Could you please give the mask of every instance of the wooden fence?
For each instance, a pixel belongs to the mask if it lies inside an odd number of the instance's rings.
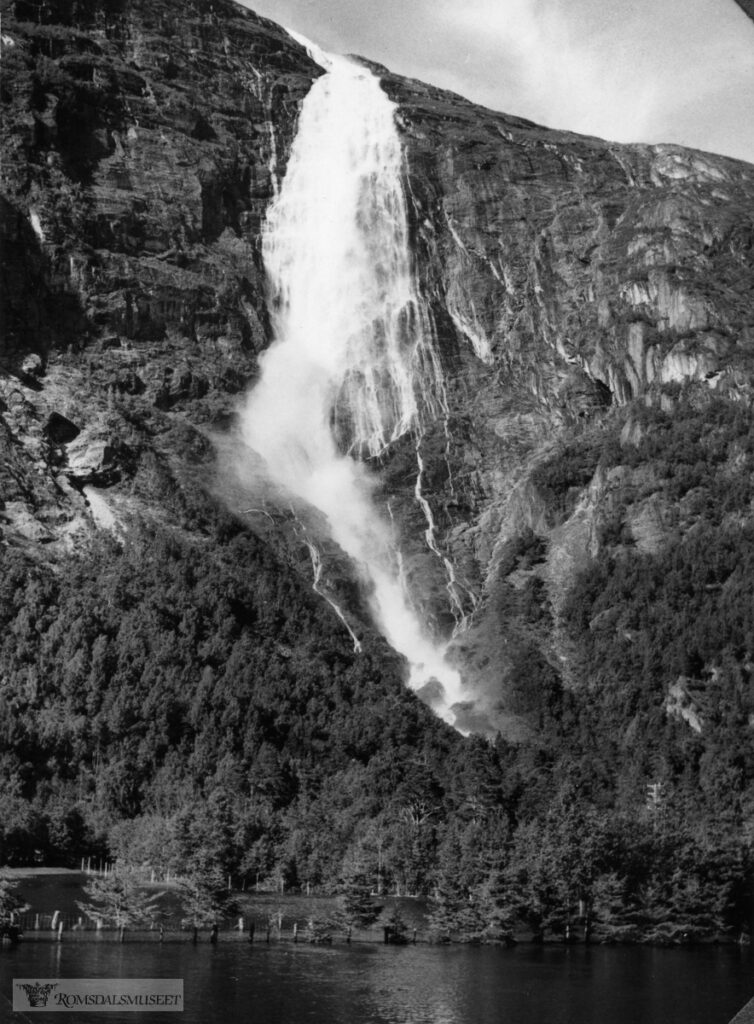
[[[21,929],[22,941],[53,941],[194,942],[238,941],[250,943],[306,942],[384,942],[402,944],[431,941],[426,930],[409,929],[401,935],[395,935],[384,925],[376,925],[367,929],[346,929],[341,926],[329,926],[322,922],[317,922],[313,931],[306,920],[281,920],[247,917],[219,920],[216,928],[205,926],[195,928],[182,917],[165,917],[147,926],[127,927],[121,931],[112,925],[101,925],[85,916],[71,913],[40,914],[26,913],[14,917]]]

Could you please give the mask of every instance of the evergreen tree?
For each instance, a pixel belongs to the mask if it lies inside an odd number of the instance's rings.
[[[87,916],[104,923],[110,923],[121,932],[121,937],[127,927],[154,922],[159,912],[158,902],[164,896],[164,892],[148,893],[140,883],[134,872],[125,869],[115,870],[104,876],[93,876],[84,887],[84,892],[88,898],[86,901],[77,901],[77,905]]]
[[[237,913],[240,909],[238,900],[228,888],[227,879],[216,866],[209,865],[205,867],[195,865],[178,882],[178,896],[187,922],[195,929],[218,924],[221,919]]]
[[[363,860],[356,860],[343,875],[340,885],[341,891],[338,898],[338,902],[342,917],[348,928],[369,928],[378,918],[383,907],[376,903],[372,893],[374,872],[369,871]]]

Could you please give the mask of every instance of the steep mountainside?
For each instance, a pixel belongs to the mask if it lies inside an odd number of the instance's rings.
[[[639,439],[629,411],[637,401],[670,410],[680,387],[729,400],[747,396],[754,339],[751,308],[753,170],[733,161],[671,147],[623,147],[556,132],[477,108],[453,95],[385,75],[385,89],[398,102],[407,151],[418,272],[431,305],[447,395],[447,420],[426,418],[419,448],[424,467],[422,484],[457,584],[449,601],[447,566],[424,542],[424,513],[415,500],[416,456],[408,436],[385,461],[383,478],[399,517],[413,597],[440,636],[456,628],[455,656],[472,690],[488,696],[496,723],[517,736],[523,723],[509,697],[520,659],[534,654],[571,678],[567,643],[558,641],[559,611],[574,575],[598,554],[605,525],[624,527],[638,546],[656,549],[679,532],[658,475],[622,466],[618,453],[596,465],[607,438]],[[284,168],[300,100],[320,70],[283,31],[240,8],[127,3],[37,6],[15,3],[4,46],[4,344],[7,465],[13,467],[4,498],[7,535],[63,547],[100,509],[162,516],[152,492],[156,466],[180,477],[188,463],[173,435],[178,426],[203,429],[193,445],[206,448],[206,432],[226,429],[269,335],[259,241],[261,221]],[[525,584],[546,612],[533,626],[509,609],[508,548],[531,530],[547,548]],[[573,479],[547,486],[548,468],[572,439],[581,452]],[[334,592],[345,586],[350,613],[361,616],[338,552],[332,550],[324,571]],[[280,522],[272,542],[290,548],[303,574],[312,572],[290,523]],[[235,508],[254,503],[223,466],[217,486]],[[217,463],[207,447],[201,471],[209,477]],[[271,520],[256,513],[252,525],[266,531]],[[228,435],[213,446],[228,453]]]
[[[439,514],[445,548],[470,596],[471,617],[455,643],[460,664],[484,691],[499,697],[501,678],[513,681],[523,661],[542,656],[573,683],[568,644],[559,639],[560,610],[577,573],[614,550],[617,534],[635,550],[655,553],[685,532],[699,516],[679,514],[676,494],[668,495],[667,466],[635,464],[648,408],[670,415],[690,406],[699,410],[716,401],[749,404],[754,350],[752,220],[750,209],[754,172],[748,165],[671,146],[627,147],[555,132],[476,108],[456,98],[387,76],[384,87],[400,102],[400,115],[408,140],[409,188],[413,200],[418,261],[432,305],[448,380],[449,447],[432,458],[432,437],[427,437],[427,495]],[[543,546],[534,570],[521,575],[510,549],[532,532]],[[526,624],[508,605],[525,589],[537,590],[535,624]],[[547,604],[545,630],[539,610]]]
[[[195,801],[193,828],[227,836],[225,868],[320,882],[335,878],[345,855],[378,847],[399,886],[458,885],[460,860],[474,891],[494,850],[514,841],[520,878],[544,839],[589,832],[592,813],[611,816],[604,849],[632,843],[628,820],[644,822],[641,840],[669,870],[680,856],[672,838],[684,817],[700,822],[687,872],[712,862],[720,820],[741,843],[751,840],[754,613],[751,543],[754,526],[754,167],[673,146],[623,146],[542,128],[380,69],[384,90],[398,104],[415,270],[432,325],[437,394],[419,388],[420,424],[372,461],[376,491],[399,530],[405,582],[422,617],[463,675],[471,703],[460,723],[503,737],[496,747],[460,739],[399,688],[405,667],[374,630],[356,570],[330,539],[322,516],[280,501],[258,483],[238,433],[237,413],[271,336],[261,252],[261,225],[284,174],[302,100],[322,69],[281,28],[225,0],[15,0],[3,22],[0,404],[0,538],[4,569],[2,662],[8,848],[20,860],[32,849],[75,851],[99,843],[146,860],[164,845],[163,826]],[[603,869],[639,885],[634,854]],[[744,873],[738,845],[726,880],[738,886]],[[488,845],[471,866],[480,831]],[[359,654],[337,609],[363,644]]]
[[[219,14],[210,5],[124,4],[12,4],[15,20],[4,23],[3,215],[3,357],[10,449],[18,466],[16,494],[4,494],[9,533],[53,542],[84,525],[85,507],[77,493],[86,484],[107,486],[139,477],[139,442],[128,443],[125,409],[152,410],[164,429],[173,413],[191,408],[192,423],[212,423],[227,415],[254,373],[256,355],[268,342],[259,242],[260,226],[278,174],[282,172],[300,101],[317,69],[280,28],[227,4]]]

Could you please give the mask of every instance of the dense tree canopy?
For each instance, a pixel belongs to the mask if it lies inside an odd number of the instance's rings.
[[[754,689],[754,537],[748,515],[754,471],[754,443],[748,411],[723,403],[703,409],[682,406],[675,416],[639,409],[643,432],[633,446],[606,443],[598,453],[583,437],[562,455],[562,465],[537,468],[538,485],[561,520],[572,504],[572,494],[601,466],[654,464],[653,488],[678,511],[677,529],[650,550],[631,537],[631,508],[618,506],[603,520],[599,552],[573,581],[557,616],[571,652],[566,674],[533,642],[556,625],[539,573],[548,539],[527,530],[507,546],[501,568],[518,581],[500,596],[501,629],[514,619],[531,631],[518,633],[516,700],[536,724],[534,739],[522,745],[456,735],[405,690],[403,664],[375,634],[367,635],[358,655],[336,616],[265,542],[207,502],[181,497],[184,529],[134,523],[124,540],[107,536],[52,567],[0,546],[0,858],[4,863],[75,862],[83,855],[107,855],[126,868],[181,874],[205,894],[241,882],[342,893],[348,918],[361,921],[388,891],[433,896],[432,927],[438,938],[505,939],[520,930],[543,936],[679,941],[721,934],[736,936],[747,924],[754,800]]]

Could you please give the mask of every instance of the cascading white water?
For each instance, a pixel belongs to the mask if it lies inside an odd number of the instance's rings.
[[[326,514],[334,540],[352,558],[367,583],[375,622],[393,647],[406,656],[411,666],[410,686],[435,695],[431,703],[448,721],[455,720],[450,706],[461,700],[460,678],[422,628],[402,586],[402,576],[391,526],[378,513],[373,500],[374,480],[358,456],[375,456],[417,424],[419,395],[424,408],[436,405],[442,386],[424,311],[412,279],[402,178],[403,158],[392,105],[370,70],[346,58],[326,55],[303,41],[326,72],[313,85],[304,102],[286,173],[265,222],[263,247],[275,341],[261,359],[261,378],[248,399],[243,426],[246,443],[262,456],[274,481]]]

